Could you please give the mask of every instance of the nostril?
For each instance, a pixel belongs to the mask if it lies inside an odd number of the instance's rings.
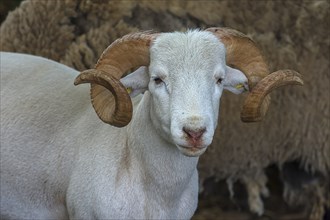
[[[197,140],[199,140],[205,132],[206,130],[206,128],[196,129],[189,129],[185,127],[183,127],[183,131],[188,135],[188,137],[196,141]]]

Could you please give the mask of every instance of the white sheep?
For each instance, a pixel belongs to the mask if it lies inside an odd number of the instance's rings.
[[[197,206],[198,190],[198,176],[196,168],[199,156],[204,152],[212,140],[218,119],[219,102],[224,87],[237,93],[245,92],[248,79],[251,86],[256,73],[265,75],[263,61],[251,40],[233,31],[224,29],[221,38],[208,31],[190,31],[186,33],[165,33],[159,34],[139,33],[126,36],[116,41],[105,50],[94,69],[85,71],[78,76],[78,72],[59,63],[35,56],[10,53],[1,53],[1,217],[8,219],[106,219],[113,218],[132,219],[182,219],[191,218]],[[72,84],[76,76],[75,84],[91,83],[91,97],[94,109],[89,105],[88,86],[74,87]],[[127,70],[141,66],[148,66],[140,68],[120,81],[121,77]],[[245,44],[250,48],[248,55],[237,53]],[[280,77],[280,81],[291,83],[296,80]],[[226,65],[234,65],[245,71],[234,69]],[[256,108],[260,110],[263,96]],[[102,123],[95,115],[94,110],[100,119],[108,124]],[[133,98],[133,106],[127,90]],[[125,128],[116,128],[108,125],[112,125]],[[255,113],[252,107],[248,109]]]

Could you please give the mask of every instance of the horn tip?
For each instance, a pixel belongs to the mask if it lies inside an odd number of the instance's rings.
[[[80,74],[79,76],[75,78],[74,83],[75,86],[79,85],[83,83],[83,81]]]
[[[74,81],[74,85],[76,86],[84,83],[88,83],[89,82],[89,78],[95,74],[96,70],[94,69],[88,69],[86,70],[85,70],[81,72],[80,73],[75,79]]]

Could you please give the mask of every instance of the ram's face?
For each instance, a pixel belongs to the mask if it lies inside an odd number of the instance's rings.
[[[152,95],[151,117],[156,127],[161,127],[161,133],[174,143],[182,153],[188,156],[198,156],[204,152],[207,146],[211,144],[214,133],[217,123],[220,98],[224,87],[223,82],[226,75],[225,54],[224,46],[211,34],[200,34],[200,32],[190,32],[180,35],[176,34],[175,40],[170,34],[166,34],[158,38],[151,50],[151,61],[149,69],[150,80],[149,83],[149,90]]]
[[[253,89],[246,99],[241,114],[242,120],[247,122],[260,121],[267,111],[269,100],[268,93],[279,86],[294,84],[302,85],[301,75],[296,72],[289,70],[282,70],[268,75],[268,66],[259,48],[250,38],[236,30],[228,28],[210,28],[205,31],[189,31],[185,33],[152,33],[140,32],[127,35],[115,41],[103,52],[94,69],[83,71],[75,80],[75,85],[83,83],[91,83],[91,97],[94,109],[101,120],[112,125],[119,127],[125,126],[132,120],[132,103],[130,98],[135,96],[149,89],[152,98],[150,115],[156,129],[167,139],[171,141],[187,156],[199,156],[211,142],[217,122],[219,103],[223,88],[237,94],[249,89],[247,76],[249,80],[249,86]],[[132,73],[122,78],[129,69],[141,67]],[[245,74],[238,70],[226,66],[225,61],[230,65],[244,71]],[[227,49],[226,60],[224,45]],[[144,67],[149,64],[149,71]]]

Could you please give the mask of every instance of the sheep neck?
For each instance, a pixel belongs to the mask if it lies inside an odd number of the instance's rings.
[[[129,134],[133,134],[131,137],[129,135],[128,145],[130,149],[130,154],[142,168],[140,174],[146,188],[152,192],[158,191],[163,196],[161,197],[171,199],[176,198],[191,187],[195,190],[198,190],[198,178],[197,169],[198,157],[188,157],[181,154],[175,145],[169,142],[159,135],[151,121],[150,116],[150,109],[151,99],[150,94],[146,92],[140,103],[134,111],[133,119],[129,126]]]

